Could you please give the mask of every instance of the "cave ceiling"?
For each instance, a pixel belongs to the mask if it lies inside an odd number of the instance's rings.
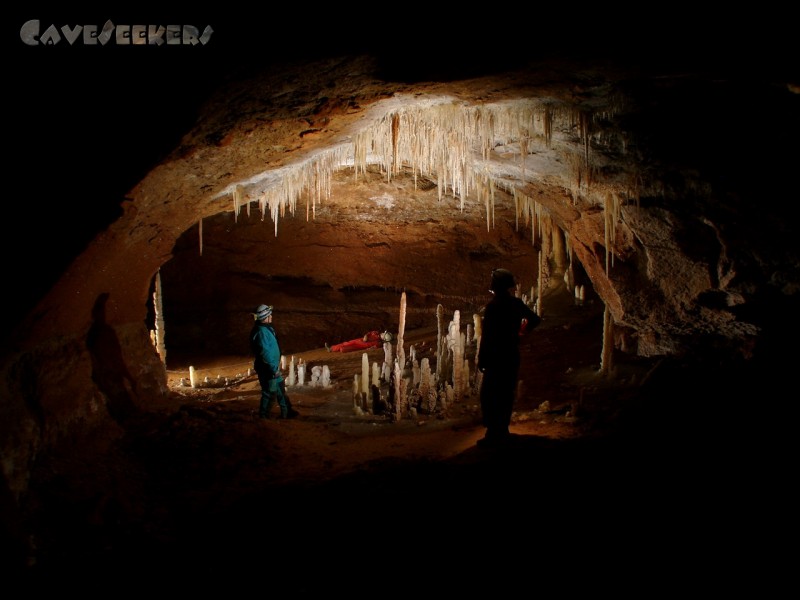
[[[766,226],[786,227],[786,220],[757,210],[761,195],[775,194],[776,179],[761,176],[761,167],[774,159],[778,168],[790,158],[736,151],[736,145],[753,134],[782,145],[797,127],[796,117],[785,121],[789,130],[742,127],[736,119],[765,110],[791,111],[797,96],[786,81],[770,81],[757,90],[731,78],[712,79],[684,73],[654,73],[611,65],[551,60],[526,64],[524,68],[461,80],[403,82],[380,76],[372,56],[340,56],[307,63],[278,65],[220,87],[199,110],[198,119],[171,151],[129,192],[122,216],[100,235],[57,285],[63,290],[75,285],[111,292],[110,319],[142,321],[155,274],[172,259],[186,268],[212,262],[210,250],[221,243],[215,228],[229,232],[228,251],[244,271],[225,263],[226,280],[275,281],[298,278],[336,290],[373,287],[410,291],[435,302],[437,297],[475,298],[483,289],[487,270],[504,263],[520,270],[525,291],[540,280],[538,252],[551,264],[554,231],[566,241],[571,262],[578,266],[619,327],[637,333],[643,354],[672,353],[699,333],[737,342],[757,334],[758,324],[740,316],[749,296],[766,281],[785,289],[798,265],[793,254],[768,249]],[[69,297],[44,302],[59,305],[56,317],[67,330],[84,326],[64,314],[87,314],[84,297]],[[262,228],[260,244],[277,243],[262,262],[249,259],[267,245],[248,249],[230,246],[256,220]],[[238,315],[260,301],[254,290],[226,301],[225,310]],[[426,268],[407,259],[414,253],[436,260]],[[291,260],[275,260],[289,247],[295,254]],[[765,242],[757,254],[744,240]],[[457,266],[460,277],[448,276],[446,265]],[[402,248],[379,265],[380,254]],[[209,308],[194,295],[194,306]],[[26,331],[35,338],[36,324]]]

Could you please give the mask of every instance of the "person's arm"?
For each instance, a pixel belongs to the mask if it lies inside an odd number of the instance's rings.
[[[265,353],[268,357],[267,362],[271,369],[273,378],[276,378],[280,376],[280,350],[275,336],[270,333],[265,332]]]
[[[529,307],[526,304],[522,303],[523,311],[519,334],[522,335],[529,333],[541,323],[541,318]]]
[[[280,357],[277,342],[274,336],[270,334],[266,328],[260,327],[257,333],[257,337],[258,355],[262,363],[268,366],[270,371],[270,378],[274,377],[278,374],[280,366]]]

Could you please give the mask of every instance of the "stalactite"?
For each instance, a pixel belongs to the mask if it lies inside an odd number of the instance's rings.
[[[199,255],[202,256],[203,254],[203,221],[202,217],[199,221],[198,226],[199,251]]]
[[[559,149],[559,153],[569,165],[574,174],[573,202],[577,202],[583,187],[588,188],[592,175],[590,143],[603,144],[603,138],[591,132],[594,112],[559,104],[550,99],[528,99],[469,106],[448,97],[417,104],[405,104],[379,116],[351,135],[350,139],[315,155],[310,159],[261,173],[247,180],[234,182],[219,193],[233,195],[234,212],[237,216],[241,205],[248,198],[257,199],[261,207],[262,219],[272,217],[277,235],[278,220],[295,211],[298,199],[305,198],[307,220],[315,217],[317,204],[330,196],[333,173],[347,166],[352,166],[355,180],[366,171],[368,165],[378,165],[388,180],[404,168],[410,168],[415,182],[420,175],[436,182],[439,202],[446,193],[457,197],[463,211],[465,198],[473,192],[486,207],[487,231],[493,227],[496,186],[505,184],[489,175],[483,162],[490,160],[494,147],[516,145],[519,153],[519,168],[524,180],[527,166],[526,156],[537,151],[536,143],[552,148],[553,132],[576,129],[581,146],[577,154]],[[618,107],[610,107],[597,112],[609,117]]]
[[[238,218],[238,215],[240,211],[240,208],[243,202],[243,189],[241,185],[236,185],[233,190],[232,196],[233,202],[233,206],[234,216],[235,222]]]
[[[398,156],[398,136],[400,120],[399,115],[395,114],[392,117],[392,169],[392,173],[397,174],[400,172],[400,160]]]
[[[542,124],[543,122],[543,131],[546,145],[549,147],[551,146],[552,136],[552,131],[553,115],[552,108],[549,104],[545,104],[543,107]]]
[[[561,270],[565,270],[567,265],[567,254],[565,242],[562,231],[558,226],[554,225],[552,228],[552,243],[554,263],[557,269]]]
[[[608,192],[604,200],[604,240],[606,252],[605,269],[607,276],[610,272],[610,268],[613,264],[614,256],[613,247],[616,237],[616,226],[620,219],[621,211],[621,203],[619,197],[615,194]]]
[[[585,165],[587,173],[590,173],[590,158],[589,154],[590,148],[590,143],[589,120],[588,115],[584,112],[581,113],[582,121],[582,136],[584,144],[584,153]]]

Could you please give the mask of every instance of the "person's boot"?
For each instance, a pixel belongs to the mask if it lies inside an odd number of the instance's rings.
[[[259,418],[269,419],[274,403],[270,401],[265,404],[262,404],[259,413]]]
[[[285,402],[287,410],[287,414],[286,418],[297,418],[300,413],[294,409],[290,400],[288,396],[285,396]]]

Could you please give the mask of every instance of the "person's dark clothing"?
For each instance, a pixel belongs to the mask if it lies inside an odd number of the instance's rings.
[[[500,291],[485,305],[477,366],[483,375],[480,392],[480,398],[483,422],[486,429],[486,441],[501,441],[509,436],[509,427],[515,398],[520,361],[519,338],[537,326],[541,321],[540,317],[521,300],[505,291]]]
[[[280,417],[285,418],[298,415],[293,409],[285,390],[285,383],[280,370],[280,363],[281,353],[274,328],[268,323],[257,321],[252,328],[250,335],[251,350],[254,356],[254,369],[257,375],[261,389],[261,397],[259,411],[259,417],[268,418],[273,407],[277,402],[280,410]]]

